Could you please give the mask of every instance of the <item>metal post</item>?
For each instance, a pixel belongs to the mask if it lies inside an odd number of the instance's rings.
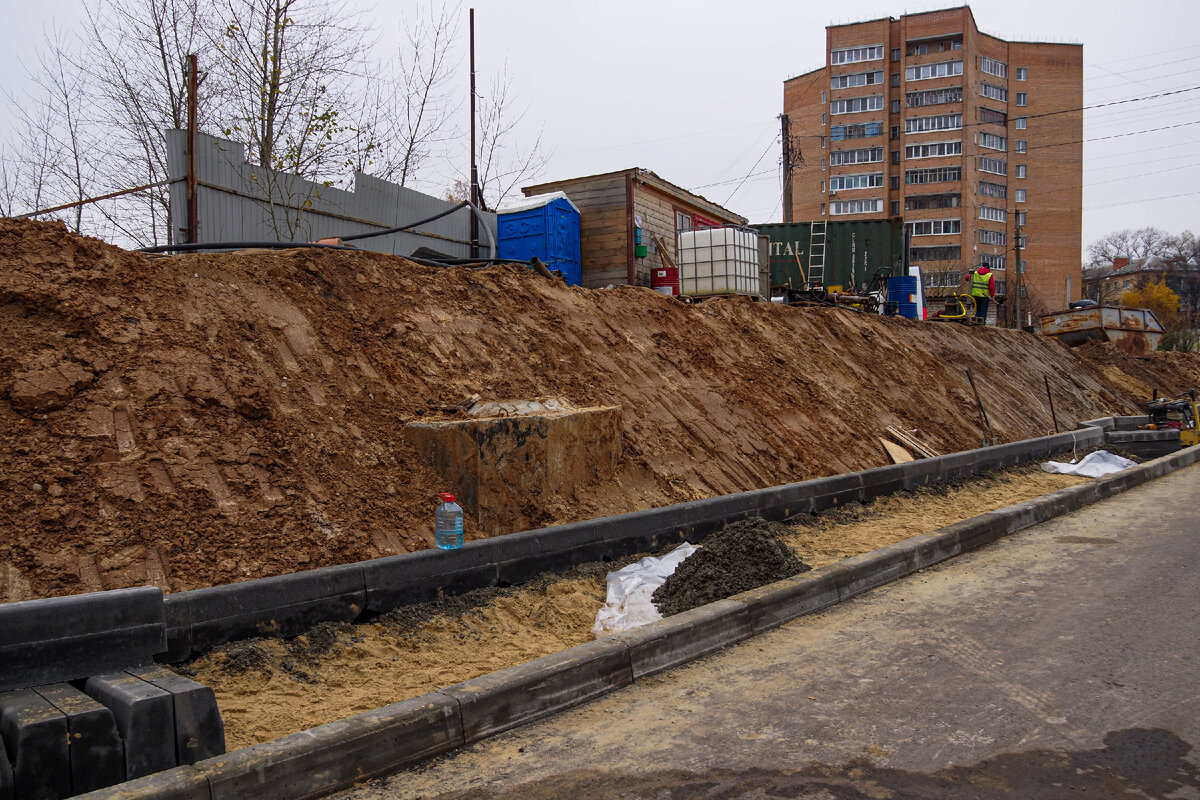
[[[783,177],[782,222],[789,223],[793,221],[792,210],[792,181],[793,173],[790,140],[790,129],[789,118],[785,113],[779,116],[781,121]]]
[[[195,143],[197,128],[198,96],[198,57],[191,53],[188,57],[187,110],[187,149],[186,168],[187,216],[186,239],[187,243],[198,243],[198,215],[197,182],[195,163]]]
[[[470,39],[469,44],[470,80],[470,200],[472,205],[478,208],[481,204],[479,195],[478,170],[476,155],[476,86],[474,10],[472,7],[469,11],[469,25]],[[472,257],[479,257],[479,225],[477,216],[471,215],[471,226]]]
[[[1020,212],[1014,210],[1015,261],[1014,270],[1015,280],[1014,305],[1014,322],[1017,329],[1021,328],[1021,305],[1020,301],[1022,280],[1021,261],[1021,241]]]

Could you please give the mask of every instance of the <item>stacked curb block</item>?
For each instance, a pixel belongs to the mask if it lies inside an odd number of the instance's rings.
[[[542,718],[632,684],[638,678],[680,665],[1011,534],[1119,493],[1200,461],[1200,448],[1190,448],[1108,477],[982,515],[878,550],[728,598],[625,633],[592,642],[415,698],[256,746],[82,796],[90,800],[120,798],[166,800],[261,800],[311,798],[349,787],[356,782],[392,772],[491,735]],[[988,461],[1009,465],[1017,450],[988,449]],[[853,493],[865,486],[861,479],[840,484],[837,491]],[[965,467],[954,453],[945,464],[947,473]],[[885,466],[903,480],[915,477]]]

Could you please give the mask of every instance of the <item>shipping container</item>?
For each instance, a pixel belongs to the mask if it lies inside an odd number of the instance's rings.
[[[549,269],[560,271],[568,285],[581,286],[581,220],[579,210],[563,192],[554,192],[521,199],[498,210],[498,257],[526,261],[536,257],[545,263]]]
[[[893,275],[906,275],[904,253],[905,231],[902,219],[883,220],[835,221],[825,222],[824,251],[824,285],[831,291],[855,293],[870,290],[870,281],[880,268],[890,269]],[[773,287],[802,288],[812,265],[820,263],[821,247],[820,227],[821,221],[817,221],[817,236],[814,242],[813,222],[776,223],[755,225],[760,234],[770,237],[770,280]]]

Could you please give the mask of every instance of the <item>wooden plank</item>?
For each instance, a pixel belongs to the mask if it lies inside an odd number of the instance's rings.
[[[921,442],[912,435],[893,426],[887,426],[886,430],[895,440],[910,449],[918,453],[921,457],[926,458],[938,457],[940,453]]]
[[[879,441],[891,459],[893,463],[904,463],[911,462],[915,460],[911,454],[901,446],[881,437],[880,436]]]

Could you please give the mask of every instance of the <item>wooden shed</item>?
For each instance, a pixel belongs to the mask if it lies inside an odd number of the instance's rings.
[[[581,212],[582,285],[591,288],[619,285],[649,286],[652,269],[663,267],[653,240],[656,235],[665,243],[675,260],[676,230],[729,224],[746,225],[747,219],[665,180],[643,167],[523,187],[526,196],[563,191]],[[635,227],[642,227],[641,241],[648,254],[640,258],[636,256]]]

